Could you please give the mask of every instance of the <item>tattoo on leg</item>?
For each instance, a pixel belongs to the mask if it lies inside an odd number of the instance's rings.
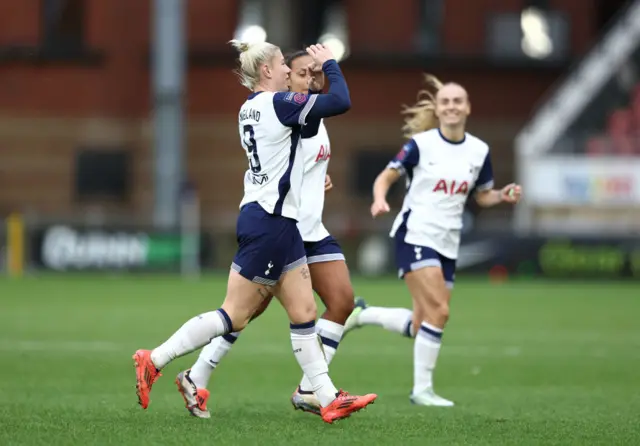
[[[258,294],[264,299],[266,299],[270,297],[271,295],[272,286],[266,285],[263,287],[258,288]]]
[[[310,274],[309,270],[307,266],[303,266],[301,269],[301,273],[302,277],[306,280],[310,278]]]

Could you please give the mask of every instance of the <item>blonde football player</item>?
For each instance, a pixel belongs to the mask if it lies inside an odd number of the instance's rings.
[[[494,182],[489,147],[485,142],[465,131],[466,122],[471,110],[468,94],[461,85],[454,83],[441,84],[434,76],[427,76],[426,80],[435,93],[424,90],[419,93],[417,104],[405,109],[406,119],[403,129],[407,142],[398,154],[379,175],[374,184],[371,214],[374,218],[391,211],[385,197],[390,187],[404,175],[407,181],[407,189],[402,209],[395,220],[389,235],[395,239],[396,259],[399,277],[405,281],[413,300],[413,312],[400,308],[367,307],[361,300],[347,322],[346,331],[364,325],[377,325],[415,338],[414,345],[414,384],[410,399],[416,405],[453,406],[453,402],[439,396],[434,392],[433,375],[442,341],[443,332],[449,317],[449,304],[454,283],[464,204],[471,194],[482,207],[490,207],[504,202],[514,204],[518,202],[521,192],[520,185],[510,184],[498,190],[493,188]]]
[[[139,403],[146,410],[152,385],[160,375],[160,370],[176,358],[203,347],[213,339],[243,329],[267,297],[275,293],[290,318],[290,336],[294,354],[320,403],[322,419],[329,423],[347,416],[373,402],[377,395],[353,396],[337,390],[329,376],[327,363],[318,339],[315,325],[316,309],[303,240],[297,227],[299,217],[304,165],[301,154],[301,137],[304,127],[327,117],[342,114],[350,108],[350,98],[346,82],[335,59],[329,50],[320,45],[312,45],[307,50],[317,68],[321,68],[332,83],[328,92],[324,95],[293,93],[287,91],[290,70],[279,48],[267,42],[251,44],[233,41],[234,47],[240,51],[240,82],[252,92],[238,112],[239,137],[247,158],[249,167],[244,176],[244,192],[237,223],[238,250],[231,266],[226,296],[221,308],[192,318],[165,342],[153,350],[138,350],[134,355]],[[183,393],[188,405],[200,405],[195,386],[190,393]]]

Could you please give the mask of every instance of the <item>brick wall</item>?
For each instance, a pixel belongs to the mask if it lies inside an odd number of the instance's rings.
[[[150,114],[152,100],[148,59],[151,29],[149,1],[88,0],[87,39],[89,47],[102,51],[101,62],[88,65],[81,63],[36,63],[6,60],[0,61],[0,214],[15,210],[29,210],[44,216],[82,217],[90,211],[100,211],[109,217],[148,221],[152,204],[153,171]],[[225,226],[232,224],[241,194],[241,180],[246,161],[239,147],[235,115],[247,92],[237,82],[228,63],[225,67],[190,67],[187,76],[187,164],[190,175],[201,190],[204,215],[209,226]],[[353,108],[348,115],[329,121],[333,150],[330,169],[337,191],[327,204],[329,212],[356,219],[368,205],[367,200],[354,197],[349,186],[352,166],[349,161],[354,150],[364,147],[387,148],[391,156],[401,144],[399,106],[413,100],[421,82],[421,69],[386,66],[372,69],[347,62],[343,65],[352,94]],[[521,70],[502,71],[486,67],[456,68],[442,66],[430,70],[442,79],[459,81],[469,89],[473,107],[471,130],[492,144],[494,163],[499,181],[508,181],[511,173],[513,136],[528,117],[534,105],[557,77],[558,73]],[[74,153],[79,147],[88,145],[127,146],[133,155],[133,193],[126,204],[100,202],[80,203],[74,201],[72,191]],[[188,17],[189,43],[191,47],[221,48],[231,35],[236,20],[237,10],[235,0],[190,0]],[[352,41],[366,48],[372,25],[381,32],[375,34],[398,45],[408,44],[405,10],[389,11],[386,1],[347,1],[349,11],[356,15],[363,8],[367,10],[362,23],[353,23]],[[39,38],[37,1],[29,0],[0,6],[0,16],[13,17],[9,24],[0,27],[0,45],[36,44]],[[453,51],[478,40],[471,26],[456,31],[448,14],[444,29]],[[485,0],[482,7],[497,7],[499,2]],[[449,15],[456,2],[452,0],[447,5]],[[555,0],[573,5],[570,0]]]

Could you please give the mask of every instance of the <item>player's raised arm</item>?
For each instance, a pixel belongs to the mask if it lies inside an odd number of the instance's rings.
[[[504,202],[514,204],[519,201],[521,193],[521,186],[512,183],[499,190],[493,189],[494,185],[493,172],[490,154],[487,153],[485,160],[477,178],[475,188],[474,186],[475,194],[474,195],[477,203],[483,207],[491,207]]]
[[[419,150],[414,139],[411,139],[404,145],[402,149],[378,176],[374,182],[373,191],[373,203],[371,207],[371,213],[374,218],[379,215],[389,212],[390,208],[386,200],[386,196],[390,188],[402,175],[407,174],[410,179],[413,175],[413,169],[418,165],[419,159]]]
[[[309,96],[314,95],[321,94],[325,84],[325,77],[321,67],[319,68],[315,66],[315,63],[310,63],[307,68],[309,74],[309,81],[307,93]],[[304,139],[315,137],[318,133],[321,121],[321,119],[317,119],[313,120],[307,120],[306,124],[302,129],[301,137]]]
[[[281,92],[274,94],[274,108],[281,123],[288,126],[304,125],[308,122],[342,114],[349,110],[351,106],[349,91],[343,75],[331,52],[321,45],[314,45],[306,50],[314,58],[314,62],[317,66],[321,66],[324,73],[330,82],[330,88],[326,94],[307,94],[291,92]]]
[[[320,44],[308,46],[307,51],[312,57],[317,68],[320,67],[330,82],[330,86],[328,92],[322,95],[316,95],[316,106],[314,106],[309,115],[309,119],[319,119],[344,113],[351,108],[351,104],[350,95],[346,81],[337,62],[329,49]]]

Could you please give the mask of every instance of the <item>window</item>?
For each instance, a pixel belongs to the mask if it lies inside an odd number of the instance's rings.
[[[130,174],[131,160],[130,151],[124,147],[83,147],[78,150],[75,161],[75,196],[80,200],[93,199],[111,199],[124,201],[128,198],[130,191]]]
[[[419,22],[416,38],[416,42],[417,50],[423,54],[436,54],[440,52],[441,44],[441,25],[444,19],[444,0],[419,0]]]
[[[487,18],[488,28],[485,38],[486,50],[490,58],[495,61],[510,62],[529,62],[533,61],[544,64],[566,63],[571,52],[570,29],[571,23],[563,13],[552,10],[542,10],[531,6],[518,14],[510,13],[490,13]]]
[[[84,29],[85,7],[85,0],[42,0],[41,19],[43,46],[47,48],[74,49],[82,48],[84,45]]]
[[[329,11],[334,7],[342,6],[343,0],[306,0],[304,1],[296,2],[298,9],[297,32],[300,45],[308,45],[314,42],[318,42],[322,34],[326,32],[328,15]]]

